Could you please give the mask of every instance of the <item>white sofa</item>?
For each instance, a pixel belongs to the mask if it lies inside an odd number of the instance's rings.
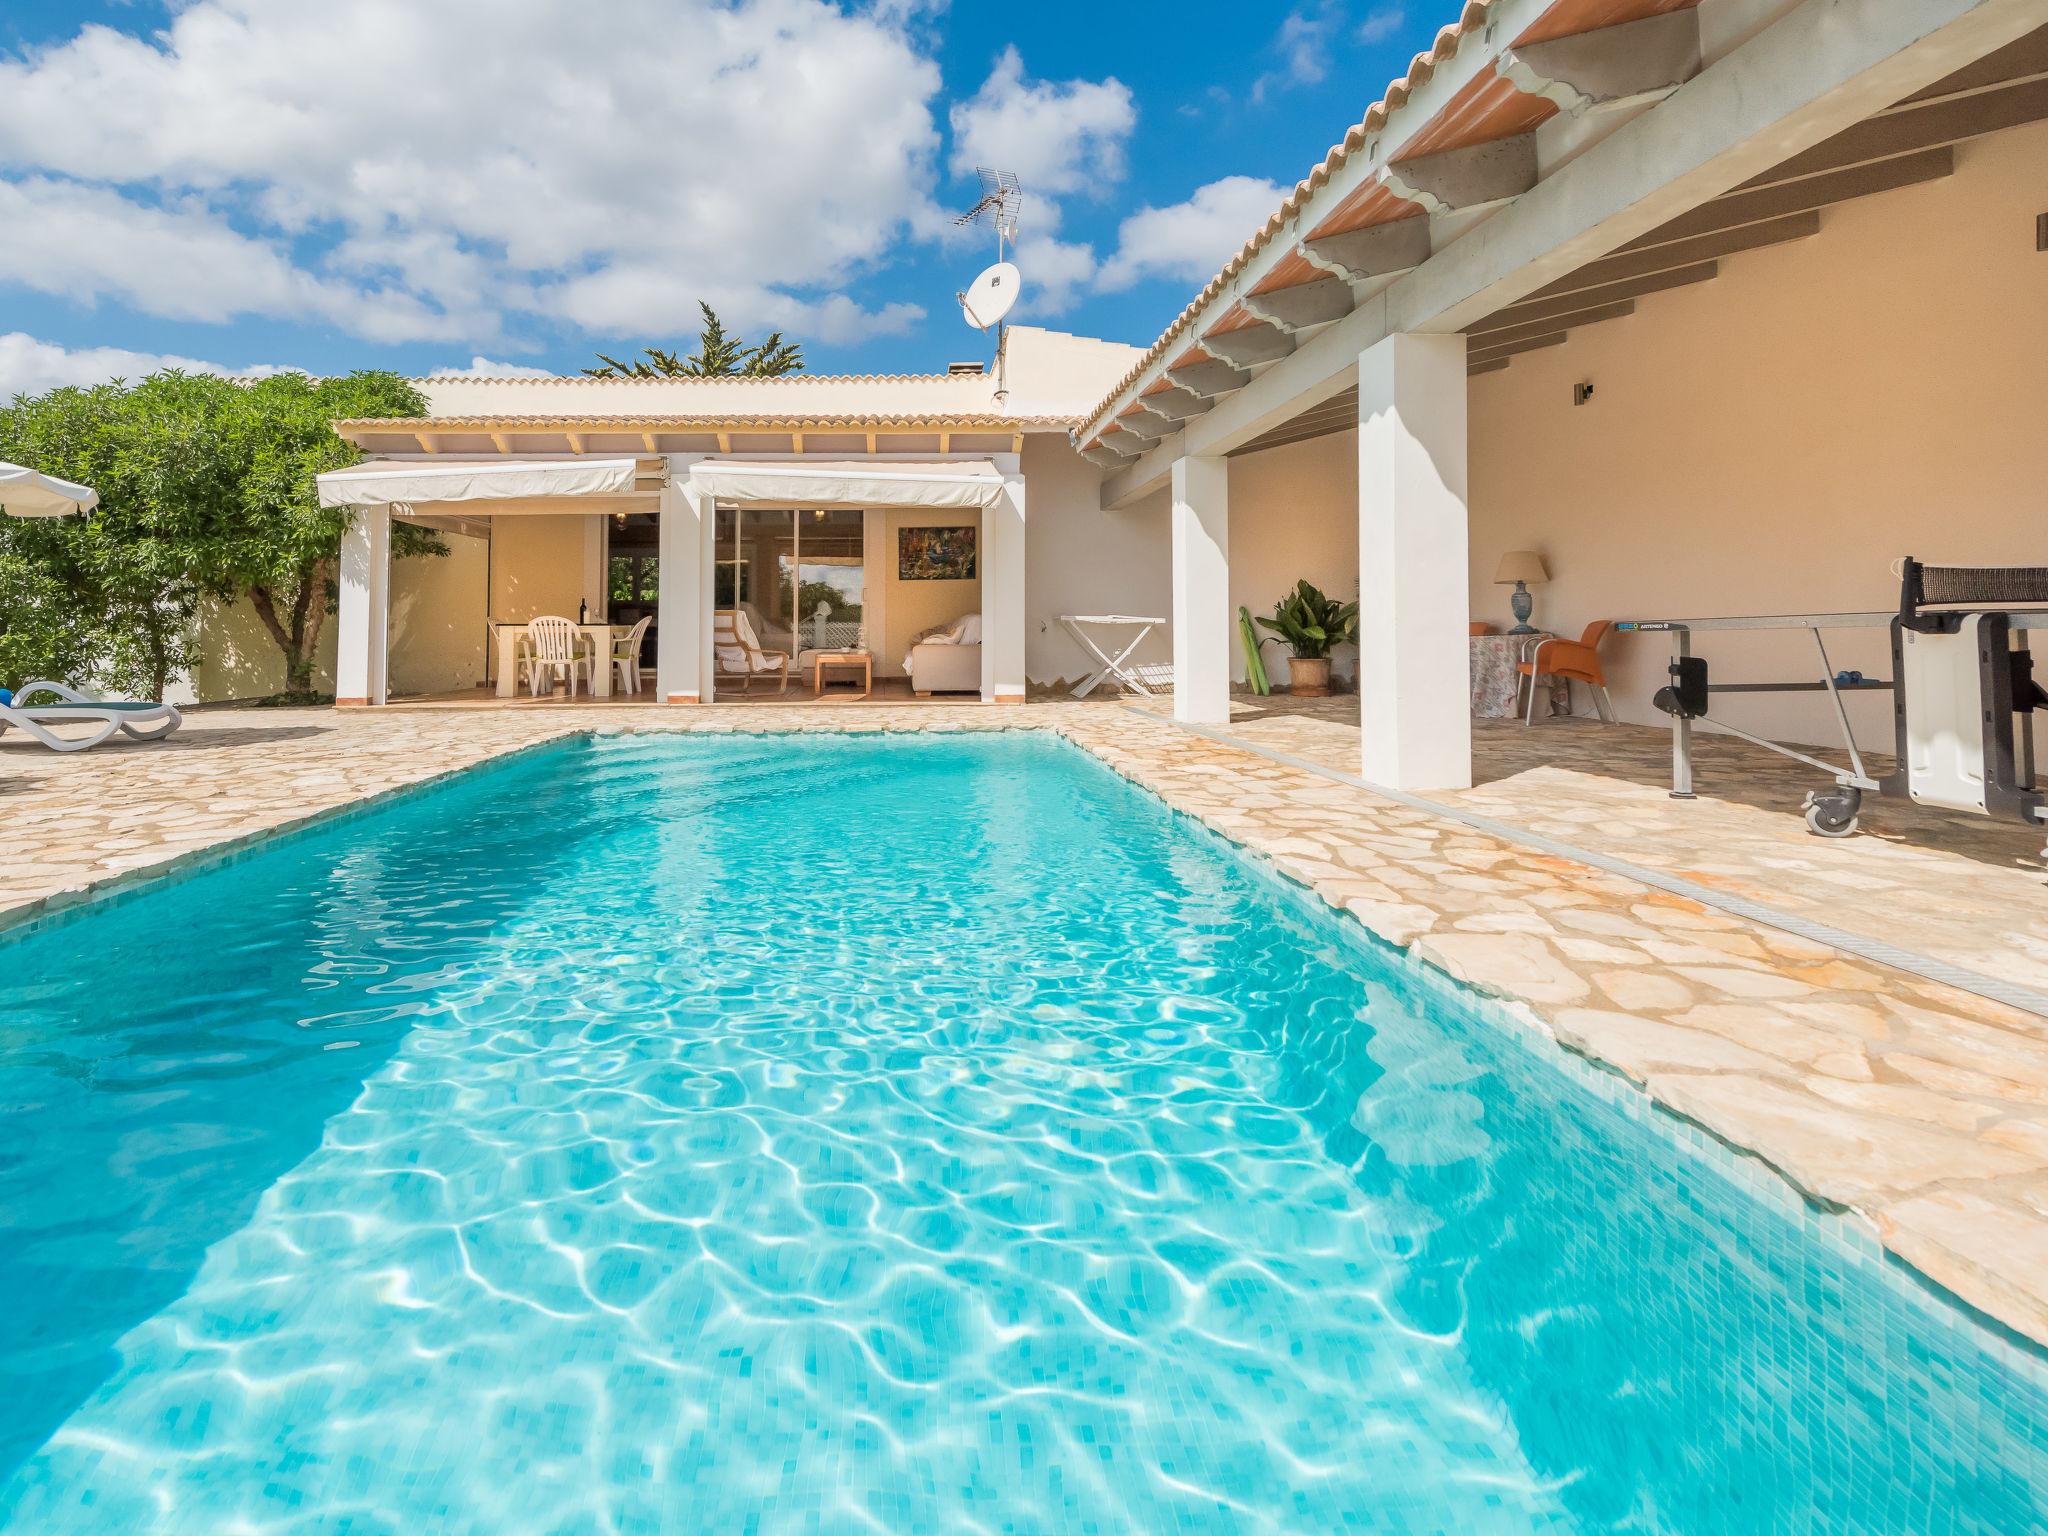
[[[906,668],[916,697],[927,697],[940,692],[970,691],[978,694],[981,688],[981,646],[926,641],[913,646],[906,661]]]
[[[916,697],[926,697],[943,692],[981,692],[980,614],[970,614],[918,636],[906,656],[905,669]]]

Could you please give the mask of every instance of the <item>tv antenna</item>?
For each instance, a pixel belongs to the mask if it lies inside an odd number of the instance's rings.
[[[1021,272],[1008,258],[1010,247],[1016,243],[1023,193],[1016,174],[984,167],[976,169],[981,189],[980,201],[954,221],[961,228],[989,221],[996,234],[996,263],[984,270],[966,290],[956,295],[966,323],[985,333],[993,327],[997,335],[995,399],[1007,399],[1004,320],[1021,294]]]
[[[977,171],[982,196],[975,205],[955,220],[956,226],[965,227],[985,221],[992,222],[997,236],[997,262],[1006,260],[1006,246],[1015,243],[1023,194],[1018,178],[1011,172],[979,167]]]

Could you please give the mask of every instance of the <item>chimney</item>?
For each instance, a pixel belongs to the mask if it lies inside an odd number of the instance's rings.
[[[981,361],[957,361],[949,364],[947,370],[948,376],[983,376],[987,370]]]

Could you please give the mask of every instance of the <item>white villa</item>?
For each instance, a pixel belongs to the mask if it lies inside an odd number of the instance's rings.
[[[341,423],[368,461],[330,484],[356,517],[347,540],[332,678],[342,704],[496,695],[509,684],[490,630],[550,614],[621,624],[651,617],[644,702],[693,706],[735,694],[713,639],[720,612],[746,611],[762,647],[790,653],[864,643],[880,690],[898,689],[916,636],[979,615],[978,697],[1006,704],[1095,670],[1060,618],[1113,613],[1167,619],[1137,658],[1173,684],[1180,719],[1221,722],[1242,666],[1237,609],[1263,615],[1299,577],[1363,604],[1357,677],[1366,779],[1393,787],[1450,788],[1470,782],[1469,622],[1507,622],[1502,555],[1540,555],[1537,620],[1564,635],[1598,619],[1885,609],[1896,602],[1895,558],[2037,566],[2048,512],[2048,5],[2036,0],[1474,0],[1157,339],[1134,346],[1012,326],[999,365],[912,376],[747,380],[429,379],[427,419]],[[1605,660],[1622,717],[1651,722],[1668,654],[1648,636],[1617,636]],[[1745,705],[1754,728],[1809,741],[1828,731],[1827,699],[1793,692]],[[278,685],[240,666],[233,613],[216,615],[203,696],[248,696]],[[1803,634],[1731,638],[1725,655],[1765,673],[1811,655]],[[442,529],[451,559],[390,561],[392,517]],[[1883,669],[1883,635],[1843,637],[1841,667]],[[1883,741],[1889,702],[1852,696],[1858,728]]]

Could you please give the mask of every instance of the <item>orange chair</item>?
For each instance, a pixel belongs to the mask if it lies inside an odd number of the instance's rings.
[[[1529,695],[1524,727],[1533,724],[1539,679],[1546,676],[1566,680],[1568,696],[1570,681],[1586,683],[1601,721],[1611,724],[1616,722],[1597,648],[1613,625],[1613,620],[1597,620],[1587,626],[1578,642],[1554,637],[1539,642],[1528,660],[1518,663],[1517,672],[1528,680]]]
[[[1491,624],[1485,621],[1470,621],[1468,625],[1468,636],[1474,638],[1489,635],[1493,632]]]

